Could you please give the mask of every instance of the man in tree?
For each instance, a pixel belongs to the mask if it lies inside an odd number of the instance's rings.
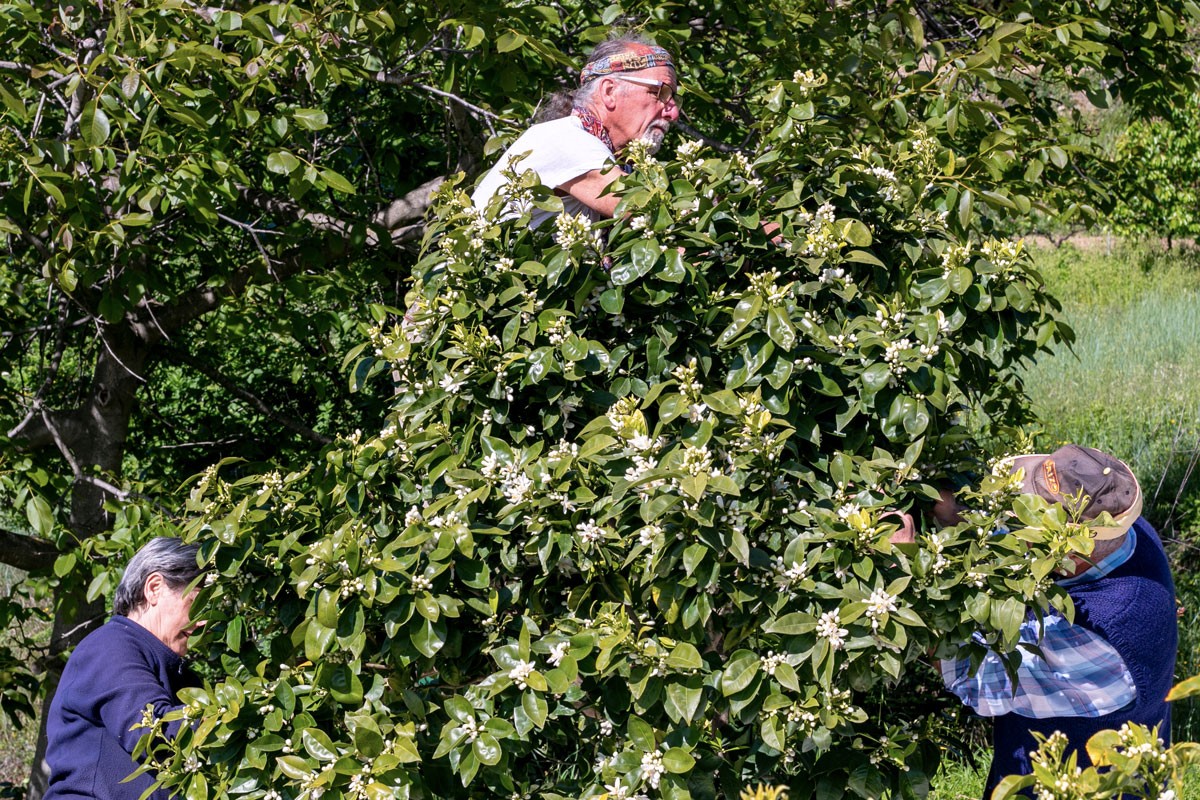
[[[532,170],[563,199],[564,211],[573,215],[584,214],[594,220],[614,216],[618,198],[605,190],[623,173],[614,158],[631,142],[642,139],[652,152],[658,149],[671,124],[680,115],[675,95],[678,83],[672,55],[642,36],[618,35],[597,46],[587,58],[569,115],[534,125],[515,141],[475,190],[472,200],[481,208],[500,192],[514,168],[517,172]],[[536,227],[555,214],[535,208],[531,224]]]
[[[1014,685],[998,655],[990,652],[974,672],[968,659],[941,662],[947,686],[978,714],[994,718],[993,736],[994,752],[985,798],[1005,775],[1032,773],[1030,754],[1037,748],[1032,733],[1064,732],[1084,767],[1089,763],[1085,746],[1092,734],[1131,722],[1158,728],[1159,737],[1170,742],[1170,712],[1165,698],[1172,685],[1177,642],[1175,592],[1166,557],[1157,534],[1141,515],[1142,497],[1137,480],[1126,464],[1099,450],[1069,444],[1048,455],[1019,456],[1011,462],[1013,472],[1021,471],[1022,491],[1061,504],[1087,521],[1106,513],[1114,519],[1111,525],[1090,527],[1096,542],[1090,555],[1073,554],[1057,580],[1074,602],[1074,623],[1055,613],[1023,622],[1021,643],[1039,650],[1024,650]],[[943,505],[937,512],[943,521],[953,521]]]

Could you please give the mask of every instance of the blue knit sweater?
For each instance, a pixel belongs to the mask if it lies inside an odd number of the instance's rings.
[[[1166,743],[1170,741],[1170,709],[1164,698],[1172,685],[1178,638],[1175,591],[1163,547],[1155,531],[1144,518],[1139,518],[1132,529],[1137,538],[1135,551],[1131,558],[1106,576],[1066,587],[1075,605],[1075,623],[1097,633],[1116,648],[1128,668],[1135,683],[1137,695],[1131,706],[1098,718],[1060,717],[1036,720],[1010,713],[995,718],[993,733],[994,755],[984,797],[988,797],[1004,775],[1032,773],[1030,754],[1037,748],[1031,732],[1037,731],[1047,735],[1057,730],[1066,734],[1083,767],[1091,764],[1084,745],[1093,734],[1105,729],[1118,729],[1128,721],[1159,728],[1159,735]]]
[[[147,704],[151,704],[157,717],[178,706],[177,692],[185,686],[198,685],[193,675],[185,667],[182,659],[140,624],[117,614],[105,625],[85,637],[70,657],[54,696],[47,720],[47,760],[51,770],[45,800],[88,798],[99,800],[137,800],[153,781],[148,774],[122,784],[137,766],[130,754],[145,729],[129,729],[141,721]],[[150,800],[167,800],[169,794],[162,788],[150,796]]]

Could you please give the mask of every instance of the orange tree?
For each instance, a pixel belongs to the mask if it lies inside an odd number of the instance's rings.
[[[7,3],[3,86],[7,316],[5,486],[28,520],[2,536],[4,556],[56,590],[55,657],[97,619],[118,558],[143,536],[180,526],[205,539],[221,579],[206,593],[210,625],[197,645],[210,686],[188,708],[201,718],[163,763],[162,778],[192,795],[487,794],[713,793],[760,774],[797,773],[819,794],[921,791],[936,742],[916,713],[887,718],[881,695],[926,646],[982,624],[1009,644],[1025,602],[1050,603],[1044,579],[1064,536],[1039,534],[1033,564],[1013,541],[982,545],[999,500],[983,505],[976,525],[896,550],[883,511],[919,503],[942,471],[978,448],[964,422],[1003,427],[1025,419],[1015,365],[1063,334],[1019,247],[993,235],[1037,205],[1088,205],[1092,189],[1069,113],[1038,87],[1113,93],[1149,105],[1189,81],[1180,3],[1149,7],[1014,3],[986,10],[958,3],[780,4],[764,11],[721,4],[531,7],[331,2],[194,8],[165,0],[147,5]],[[538,235],[465,204],[453,179],[426,227],[429,188],[448,172],[476,169],[482,132],[529,113],[528,82],[550,87],[615,20],[643,24],[681,55],[691,127],[674,160],[646,161],[625,186],[625,221],[606,232],[613,272],[599,271],[592,236],[577,222]],[[196,368],[208,410],[235,398],[260,410],[251,457],[277,456],[281,468],[263,472],[217,459],[240,452],[214,447],[182,521],[171,481],[187,465],[164,455],[188,440],[138,416],[168,365]],[[375,300],[366,345],[350,361],[353,387],[376,384],[395,397],[388,420],[296,414],[287,397],[249,391],[226,373],[287,375],[319,332],[324,353],[340,348],[349,305]],[[288,428],[312,445],[273,450],[271,432]],[[392,287],[412,271],[415,281],[405,302]],[[779,244],[760,233],[765,219],[781,224]],[[317,448],[354,424],[366,431]],[[531,184],[528,202],[556,202]]]

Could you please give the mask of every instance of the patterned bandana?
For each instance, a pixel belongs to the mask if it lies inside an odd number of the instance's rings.
[[[662,47],[631,42],[626,50],[587,63],[581,72],[580,86],[595,78],[616,73],[642,70],[660,66],[667,66],[674,70],[675,66],[669,53]]]
[[[571,113],[579,119],[585,131],[598,138],[611,151],[615,153],[615,148],[609,133],[597,115],[587,108],[576,106]]]

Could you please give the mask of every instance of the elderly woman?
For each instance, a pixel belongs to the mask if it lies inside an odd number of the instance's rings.
[[[157,538],[144,545],[128,564],[115,594],[113,618],[86,637],[70,656],[51,705],[47,721],[49,778],[46,800],[65,798],[96,798],[100,800],[137,800],[153,782],[150,774],[122,783],[138,767],[131,754],[143,731],[135,728],[149,705],[157,717],[179,706],[178,690],[198,683],[183,663],[190,633],[197,627],[189,615],[197,591],[190,587],[202,571],[197,565],[198,546],[169,538]],[[161,789],[149,797],[166,800],[168,793]]]

